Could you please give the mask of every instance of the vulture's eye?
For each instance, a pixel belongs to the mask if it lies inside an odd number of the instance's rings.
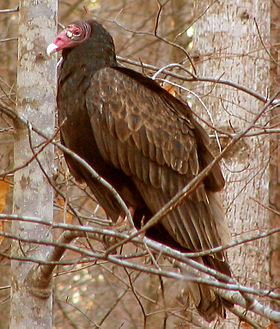
[[[80,29],[70,29],[72,30],[67,30],[66,34],[68,38],[72,39],[76,39],[80,37],[81,33]]]

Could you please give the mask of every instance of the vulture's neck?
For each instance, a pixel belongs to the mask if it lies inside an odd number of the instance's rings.
[[[62,70],[67,72],[67,74],[74,70],[75,72],[80,71],[84,72],[90,76],[94,73],[100,69],[104,67],[112,67],[117,66],[116,58],[115,53],[114,46],[99,39],[97,40],[91,38],[87,40],[87,41],[72,49],[68,49],[64,50],[62,54],[63,58]]]

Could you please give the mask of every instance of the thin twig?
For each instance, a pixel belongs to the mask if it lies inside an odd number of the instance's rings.
[[[178,44],[170,41],[167,39],[161,36],[159,36],[157,31],[158,29],[160,18],[162,11],[163,7],[170,1],[168,0],[166,0],[162,5],[159,0],[157,0],[159,8],[156,18],[156,22],[154,30],[154,36],[158,39],[180,50],[185,54],[189,61],[194,73],[196,74],[197,72],[193,61],[187,50]]]
[[[9,13],[18,12],[19,11],[19,7],[15,7],[17,8],[7,9],[2,9],[0,10],[0,14],[5,14]]]
[[[270,52],[265,45],[263,40],[261,36],[260,30],[255,17],[253,19],[257,30],[260,41],[263,47],[263,48],[268,55],[272,61],[276,66],[279,66],[279,64],[271,54]]]
[[[0,39],[0,43],[2,43],[12,41],[16,41],[19,39],[16,37],[12,37],[10,38]]]

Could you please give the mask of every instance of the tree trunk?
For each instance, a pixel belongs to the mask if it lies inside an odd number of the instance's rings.
[[[47,59],[45,49],[54,37],[56,30],[56,0],[33,1],[29,0],[22,0],[20,4],[17,85],[17,113],[42,130],[51,137],[54,131],[54,124],[56,73],[55,57],[51,60]],[[53,195],[52,188],[38,164],[38,161],[50,178],[52,172],[54,157],[53,146],[48,146],[38,155],[37,159],[26,165],[33,155],[29,141],[29,133],[27,128],[19,123],[16,128],[14,151],[15,168],[25,166],[21,169],[16,171],[14,179],[14,197],[13,210],[15,214],[25,216],[41,218],[43,220],[52,221],[53,207]],[[52,298],[38,298],[30,292],[32,288],[28,283],[28,274],[34,263],[25,261],[21,262],[13,260],[11,268],[12,286],[10,329],[52,328]],[[51,231],[46,227],[25,222],[19,221],[13,223],[12,233],[20,239],[30,239],[51,241]],[[50,247],[22,242],[14,240],[12,247],[12,257],[30,257],[34,259],[44,259]],[[35,153],[42,147],[44,141],[36,135],[31,133],[31,143]]]
[[[273,212],[270,213],[271,226],[275,228],[280,227],[280,206],[279,202],[280,198],[280,135],[276,134],[271,137],[271,150],[270,173],[270,207],[276,210],[277,213]],[[280,77],[279,56],[280,35],[279,30],[280,23],[279,10],[279,6],[276,2],[272,2],[271,7],[271,42],[273,46],[271,50],[271,53],[274,59],[271,66],[271,92],[273,93],[280,89]],[[280,233],[271,237],[270,242],[271,249],[270,268],[271,282],[278,288],[277,292],[280,293]],[[272,113],[272,127],[278,128],[280,124],[279,113],[279,108],[276,108]],[[277,302],[275,302],[275,306],[278,307]]]
[[[195,24],[194,45],[197,61],[196,65],[199,76],[220,78],[233,81],[259,93],[265,97],[270,86],[269,71],[269,57],[263,46],[269,44],[270,28],[270,1],[266,0],[244,1],[224,0],[212,3],[208,0],[196,0],[196,17],[201,16]],[[269,138],[265,135],[243,138],[223,161],[223,170],[226,180],[226,186],[223,193],[224,207],[233,239],[245,237],[249,234],[267,230],[269,226],[269,220],[268,211],[261,205],[268,206],[269,186]],[[217,83],[198,83],[197,88],[200,95],[208,95],[202,98],[213,118],[213,125],[221,130],[233,133],[242,131],[260,110],[264,104],[253,97],[237,89]],[[268,239],[262,239],[233,248],[229,252],[229,261],[235,278],[244,284],[257,288],[268,288],[269,277],[268,268],[269,248]],[[257,123],[259,129],[268,124],[269,116],[262,116]],[[228,314],[232,328],[237,328],[238,320],[233,327],[232,315]],[[222,147],[229,141],[225,138],[220,140]],[[258,318],[257,323],[264,326],[263,321]],[[204,112],[204,117],[212,124],[209,118]]]

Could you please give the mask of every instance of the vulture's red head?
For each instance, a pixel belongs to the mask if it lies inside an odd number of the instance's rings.
[[[59,33],[55,40],[47,47],[47,53],[49,56],[58,51],[69,48],[73,48],[77,46],[85,41],[90,37],[91,33],[91,25],[86,22],[76,21],[67,26],[61,33]]]

